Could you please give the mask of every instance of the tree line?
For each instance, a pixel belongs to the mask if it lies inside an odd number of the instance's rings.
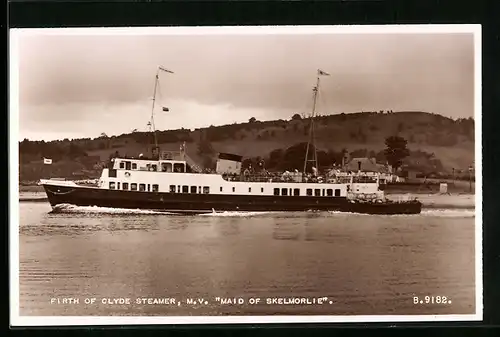
[[[386,137],[385,143],[386,147],[378,151],[370,150],[363,148],[350,151],[344,148],[336,150],[332,149],[327,150],[317,149],[317,155],[318,169],[325,169],[346,164],[349,158],[375,158],[376,162],[380,164],[389,164],[396,170],[409,167],[413,170],[425,173],[436,173],[443,170],[443,166],[441,162],[434,154],[419,150],[415,151],[410,151],[407,147],[407,141],[402,137],[396,136]],[[264,156],[257,156],[244,159],[241,167],[246,168],[251,167],[255,169],[264,168],[271,171],[286,171],[303,170],[308,142],[301,142],[287,148],[274,149]],[[312,159],[312,154],[314,150],[314,146],[309,143],[309,159]],[[306,171],[311,171],[312,165],[310,161],[306,167]]]

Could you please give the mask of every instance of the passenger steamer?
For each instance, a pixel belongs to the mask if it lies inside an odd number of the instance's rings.
[[[96,186],[79,185],[72,181],[50,180],[41,180],[52,208],[61,204],[150,210],[182,214],[196,214],[229,211],[333,211],[374,214],[417,214],[421,212],[421,203],[416,200],[399,202],[387,200],[379,187],[378,177],[370,177],[357,174],[347,176],[321,176],[317,174],[317,159],[314,144],[314,106],[310,129],[310,138],[306,152],[303,172],[286,173],[276,176],[264,171],[254,175],[248,170],[241,171],[242,156],[222,153],[218,156],[216,172],[207,174],[186,154],[186,144],[181,145],[180,151],[160,151],[155,137],[155,145],[151,158],[146,158],[141,155],[137,158],[116,157],[111,160],[107,168],[104,168]],[[320,75],[327,74],[318,70],[317,84],[314,88],[314,102],[318,92]],[[306,174],[307,163],[312,161],[312,174]],[[309,159],[309,145],[313,143],[312,160]],[[154,113],[152,113],[152,124],[154,128]],[[159,70],[167,71],[160,66]]]

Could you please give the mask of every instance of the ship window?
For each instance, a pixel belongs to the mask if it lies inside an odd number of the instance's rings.
[[[294,196],[299,196],[300,194],[300,189],[296,188],[294,190]]]
[[[292,196],[292,190],[290,187],[288,195]]]
[[[150,187],[151,188],[150,184],[148,184],[147,187],[147,191],[150,192],[151,191]]]
[[[175,163],[174,166],[174,172],[184,172],[184,165],[179,163]]]
[[[288,194],[288,189],[286,188],[282,188],[281,192],[283,196],[287,196]]]
[[[117,188],[119,191],[120,187],[120,182],[118,182],[117,184]]]
[[[248,190],[249,193],[251,193],[251,187],[249,187]]]
[[[265,192],[264,191],[264,188],[262,186],[261,188],[261,193]]]
[[[128,190],[129,188],[129,184],[127,183],[123,183],[122,186],[123,191],[124,190]]]
[[[137,164],[136,163],[132,163],[132,169],[135,170],[137,169]]]
[[[223,191],[223,187],[221,185],[220,190],[221,193]]]
[[[172,164],[170,163],[162,163],[162,172],[172,172]]]
[[[232,192],[235,192],[235,187],[232,187]]]
[[[329,197],[333,196],[333,190],[331,189],[327,189],[327,196],[331,196]]]
[[[200,186],[198,186],[198,193],[200,193],[201,195],[202,191],[202,187]]]
[[[115,177],[116,179],[117,175],[117,170],[115,169],[109,169],[108,173],[108,177]]]
[[[340,196],[340,191],[341,193],[340,189],[335,189],[335,196]]]
[[[325,196],[325,189],[322,189],[322,196]]]
[[[125,163],[126,167],[126,170],[130,170],[131,168],[131,162],[130,161],[126,161]]]
[[[175,193],[176,191],[176,186],[174,185],[170,185],[170,193]]]
[[[145,191],[146,189],[146,185],[144,184],[139,184],[139,191]]]
[[[321,190],[319,189],[315,189],[314,193],[316,197],[317,196],[321,196]]]
[[[189,186],[184,185],[183,187],[182,185],[182,193],[188,193],[189,191]]]
[[[109,189],[115,189],[115,182],[109,182]]]
[[[131,183],[131,189],[132,191],[136,191],[137,189],[137,183]]]
[[[191,186],[191,193],[196,194],[197,192],[197,186]]]
[[[203,193],[205,194],[209,194],[209,187],[208,186],[204,186],[203,189]]]
[[[159,185],[157,184],[153,184],[152,187],[152,191],[154,192],[158,192],[159,190]],[[174,187],[174,192],[175,190],[175,185]]]
[[[119,165],[120,169],[124,169],[125,167],[125,166],[124,162],[120,162]]]
[[[177,185],[177,193],[181,193],[181,186],[179,185]]]
[[[274,188],[274,195],[276,196],[280,195],[280,191],[279,188]]]
[[[156,172],[157,170],[157,165],[156,164],[152,164],[151,167],[152,171]]]
[[[306,195],[308,196],[312,196],[313,194],[312,189],[308,188],[306,191]]]

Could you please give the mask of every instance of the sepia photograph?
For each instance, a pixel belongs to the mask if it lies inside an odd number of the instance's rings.
[[[9,50],[10,272],[11,326],[186,324],[482,321],[481,25],[367,25],[363,26],[294,26],[11,29]]]

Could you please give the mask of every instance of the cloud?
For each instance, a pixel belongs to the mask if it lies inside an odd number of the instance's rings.
[[[154,79],[158,64],[170,69],[176,74],[160,74],[159,100],[173,109],[165,123],[170,128],[223,124],[246,120],[253,116],[259,119],[289,118],[294,112],[309,112],[311,105],[311,90],[315,82],[316,68],[322,68],[333,75],[322,80],[321,93],[322,113],[335,113],[386,109],[399,110],[421,110],[453,117],[473,117],[474,54],[472,34],[360,34],[278,35],[263,35],[122,36],[104,35],[41,35],[25,36],[20,39],[19,49],[20,126],[23,134],[38,134],[42,129],[88,137],[105,132],[110,134],[128,131],[148,122]]]
[[[41,139],[48,140],[67,138],[78,138],[97,137],[104,132],[110,136],[129,133],[134,129],[141,131],[149,131],[148,123],[151,116],[151,105],[146,102],[125,103],[109,105],[96,102],[89,103],[48,104],[28,106],[29,114],[38,118],[25,120],[20,131],[20,139],[27,138],[33,140]],[[236,122],[246,122],[252,116],[259,120],[279,118],[283,112],[256,108],[236,107],[230,104],[219,104],[213,105],[201,104],[195,101],[174,100],[167,106],[170,112],[161,112],[162,105],[157,105],[155,111],[155,124],[157,130],[176,129],[191,129],[213,125],[230,124]],[[49,114],[68,117],[56,123],[51,119],[43,119]]]

